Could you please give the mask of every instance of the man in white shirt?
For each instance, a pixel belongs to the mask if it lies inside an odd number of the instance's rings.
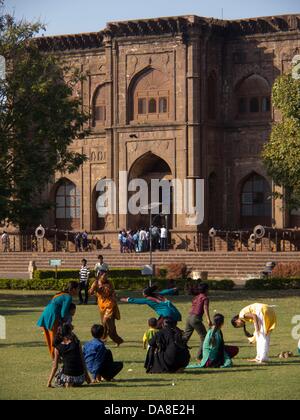
[[[96,264],[94,269],[95,271],[95,277],[97,278],[99,275],[100,271],[108,272],[109,271],[109,267],[104,261],[104,259],[102,255],[99,255],[98,258],[99,262],[97,263]]]
[[[7,231],[3,231],[3,233],[1,237],[2,246],[3,252],[8,252],[9,250],[9,237],[7,233],[5,232]]]
[[[140,252],[145,252],[146,250],[147,237],[147,233],[145,229],[143,228],[142,228],[139,233],[139,246]]]
[[[160,231],[160,237],[161,247],[161,251],[166,251],[167,249],[167,242],[168,234],[167,230],[165,226],[162,226],[161,230]]]

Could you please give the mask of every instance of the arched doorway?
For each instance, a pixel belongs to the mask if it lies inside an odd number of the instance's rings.
[[[209,196],[208,205],[208,225],[210,229],[212,227],[220,229],[221,227],[221,215],[222,205],[220,185],[220,181],[216,173],[212,172],[208,179],[208,198]]]
[[[244,180],[241,187],[240,202],[241,210],[240,215],[241,223],[241,227],[251,228],[259,224],[265,226],[272,226],[272,202],[271,198],[272,194],[270,186],[268,182],[264,177],[252,172],[252,174]]]
[[[97,183],[93,190],[92,195],[92,230],[95,231],[102,231],[105,229],[106,225],[106,219],[103,217],[99,217],[99,215],[97,211],[97,201],[101,193],[97,190]]]
[[[128,180],[129,184],[133,179],[141,179],[147,182],[148,188],[148,200],[147,204],[151,205],[151,180],[172,180],[172,172],[167,162],[158,156],[150,152],[135,161],[130,170]],[[172,229],[173,224],[172,210],[173,206],[173,192],[171,187],[170,192],[170,214],[162,214],[162,190],[160,187],[159,196],[159,202],[161,203],[159,211],[160,214],[152,214],[152,224],[160,227],[164,224],[168,229]],[[150,224],[150,209],[147,214],[137,214],[135,215],[128,213],[127,222],[127,229],[136,230],[142,227],[148,228]],[[129,198],[136,193],[133,192],[129,192],[128,196]]]

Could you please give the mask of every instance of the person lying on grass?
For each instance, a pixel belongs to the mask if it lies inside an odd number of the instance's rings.
[[[221,314],[216,314],[213,321],[213,325],[208,332],[205,338],[203,346],[203,358],[200,364],[190,365],[187,367],[191,369],[196,368],[227,368],[232,367],[232,360],[239,352],[239,348],[232,346],[225,346],[222,330],[224,323],[224,316]]]
[[[123,362],[114,362],[113,359],[112,352],[106,348],[102,340],[104,332],[104,327],[101,325],[93,325],[91,329],[91,333],[93,337],[93,340],[86,343],[83,348],[83,353],[86,364],[88,370],[92,376],[95,383],[101,382],[101,380],[110,381],[123,369]]]
[[[181,314],[172,302],[164,296],[171,295],[176,295],[178,288],[169,289],[158,292],[157,290],[158,288],[156,284],[143,290],[143,298],[135,299],[137,298],[121,298],[121,301],[125,303],[134,304],[147,305],[155,311],[159,317],[158,321],[157,328],[162,328],[164,319],[166,318],[170,318],[177,322],[182,320]]]
[[[255,331],[254,336],[256,340],[257,354],[255,359],[247,360],[250,362],[254,362],[262,364],[268,362],[268,357],[270,346],[270,340],[271,332],[275,329],[276,325],[276,314],[274,310],[271,306],[264,304],[257,303],[250,305],[241,310],[240,314],[235,316],[232,320],[232,325],[236,328],[244,328],[246,322],[254,323]]]
[[[55,376],[55,386],[68,388],[81,386],[84,382],[91,383],[91,380],[87,371],[83,356],[80,342],[73,332],[73,327],[69,324],[65,324],[61,327],[60,327],[54,341],[54,358],[52,370],[48,382],[47,386],[52,389],[52,382]],[[61,358],[64,367],[58,370],[58,365]]]

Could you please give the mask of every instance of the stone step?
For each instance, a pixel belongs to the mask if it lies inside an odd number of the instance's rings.
[[[250,275],[258,276],[264,267],[267,261],[288,262],[299,262],[300,252],[271,253],[265,252],[200,252],[170,251],[165,253],[153,252],[153,263],[162,266],[176,262],[181,263],[186,263],[189,269],[196,271],[208,271],[210,279],[220,279],[229,278],[240,284],[244,282]],[[126,268],[135,267],[139,268],[149,263],[150,257],[150,253],[136,254],[121,254],[115,251],[102,250],[97,252],[63,253],[33,253],[29,252],[15,253],[0,253],[0,271],[2,278],[9,277],[11,278],[16,277],[26,278],[29,261],[35,261],[38,268],[43,269],[49,269],[49,259],[61,259],[63,262],[62,268],[67,268],[78,269],[82,258],[87,258],[91,268],[97,261],[97,256],[101,253],[104,257],[107,263],[112,267],[122,267]]]

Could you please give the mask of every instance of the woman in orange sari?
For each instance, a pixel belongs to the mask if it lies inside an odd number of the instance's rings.
[[[54,354],[55,350],[53,345],[54,339],[58,331],[58,327],[62,325],[65,318],[69,315],[70,307],[72,301],[72,297],[76,296],[78,292],[78,283],[73,281],[74,282],[70,282],[66,290],[62,292],[56,294],[51,300],[43,312],[37,323],[39,327],[43,328],[46,341],[49,351],[51,358],[54,359]]]
[[[108,279],[107,272],[103,270],[99,272],[99,275],[93,284],[89,292],[91,296],[96,295],[97,297],[97,301],[101,319],[102,324],[104,328],[104,336],[101,338],[105,340],[109,336],[118,346],[124,342],[124,341],[117,333],[115,322],[115,320],[120,320],[120,314],[119,309],[117,303],[115,292],[112,283]]]

